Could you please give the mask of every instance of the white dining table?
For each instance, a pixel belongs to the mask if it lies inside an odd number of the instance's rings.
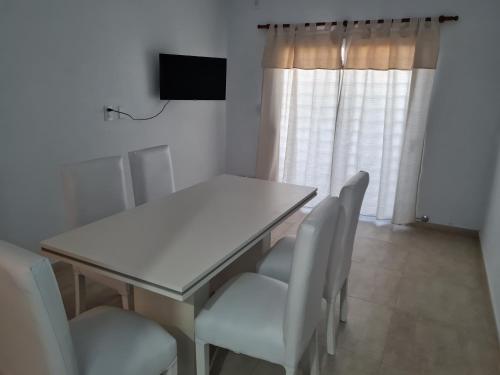
[[[270,231],[316,196],[315,188],[273,182],[229,175],[222,175],[212,179],[120,213],[58,235],[41,242],[42,253],[50,258],[72,264],[76,268],[131,285],[133,292],[133,307],[135,311],[160,323],[176,338],[178,345],[178,367],[180,375],[195,374],[194,322],[198,312],[214,290],[238,272],[255,271],[256,263],[270,247]]]

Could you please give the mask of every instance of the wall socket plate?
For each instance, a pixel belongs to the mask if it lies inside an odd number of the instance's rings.
[[[117,120],[122,118],[122,116],[120,113],[109,111],[107,111],[107,108],[111,108],[117,111],[120,111],[120,106],[114,105],[105,105],[103,109],[104,113],[104,121],[112,121]]]

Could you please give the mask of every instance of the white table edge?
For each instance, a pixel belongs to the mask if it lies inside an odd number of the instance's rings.
[[[255,236],[248,241],[211,270],[207,270],[205,274],[194,280],[179,292],[129,275],[124,274],[90,262],[85,260],[76,258],[59,249],[54,248],[42,241],[41,244],[41,253],[51,259],[68,263],[79,268],[127,283],[173,299],[179,301],[186,301],[190,297],[209,280],[237,259],[244,253],[265,237],[268,233],[297,211],[317,195],[317,189],[315,188],[308,195],[288,210],[272,223]]]

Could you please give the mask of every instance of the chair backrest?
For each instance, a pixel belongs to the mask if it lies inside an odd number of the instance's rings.
[[[345,208],[341,205],[339,212],[339,216],[332,241],[328,264],[324,294],[324,298],[328,300],[335,297],[342,287],[343,283],[343,272],[345,261],[344,257],[345,255],[345,248],[344,244],[345,238],[344,234],[347,228]]]
[[[343,187],[340,193],[339,198],[341,203],[344,208],[346,217],[345,222],[346,226],[343,235],[341,239],[344,250],[343,258],[344,262],[340,274],[341,282],[343,282],[348,276],[351,266],[354,241],[359,220],[360,212],[365,193],[369,183],[369,173],[361,171],[349,179],[347,183]]]
[[[289,284],[284,324],[285,350],[285,360],[290,367],[297,364],[320,320],[321,314],[321,303],[332,239],[336,226],[341,205],[339,199],[335,197],[328,197],[315,207],[300,225],[295,243],[292,267]]]
[[[78,227],[117,213],[127,209],[128,205],[123,158],[120,156],[96,159],[62,166],[62,173],[66,212],[68,221],[71,227]]]
[[[129,159],[136,207],[147,202],[175,192],[175,186],[172,161],[169,146],[165,145],[129,152]]]
[[[77,375],[77,364],[67,319],[59,291],[50,262],[46,259],[34,253],[0,240],[0,374],[18,375],[29,374],[49,375],[58,374]]]

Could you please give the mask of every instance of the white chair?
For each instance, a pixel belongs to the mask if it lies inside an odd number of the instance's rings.
[[[62,174],[65,206],[69,225],[73,228],[85,225],[127,209],[129,205],[127,197],[123,157],[118,156],[96,159],[62,166]],[[130,286],[105,277],[87,272],[74,267],[75,285],[75,315],[85,310],[86,276],[112,288],[118,291],[121,296],[123,308],[133,309],[132,290]]]
[[[119,156],[114,156],[79,162],[62,166],[62,173],[65,203],[65,207],[67,212],[67,217],[69,224],[72,228],[82,226],[127,209],[128,203],[123,158]]]
[[[170,149],[168,145],[163,145],[130,152],[129,153],[129,160],[136,206],[143,204],[147,202],[175,192],[175,184]]]
[[[0,240],[0,373],[16,375],[28,374],[47,375],[105,375],[109,374],[132,375],[143,374],[156,375],[165,374],[176,375],[176,341],[161,326],[134,313],[111,307],[101,307],[87,311],[68,323],[62,301],[50,262],[46,258]]]
[[[327,198],[318,205],[305,219],[300,227],[294,249],[294,257],[289,284],[263,275],[247,273],[236,276],[216,292],[197,316],[195,324],[197,375],[209,375],[209,344],[225,348],[233,351],[281,365],[285,368],[287,375],[297,375],[298,364],[310,343],[311,374],[319,374],[319,363],[317,327],[321,318],[322,289],[325,281],[327,264],[333,232],[337,222],[340,206],[338,198]]]
[[[340,321],[347,322],[347,300],[348,278],[351,266],[353,247],[361,206],[369,181],[369,173],[361,171],[351,178],[343,187],[339,198],[345,213],[345,222],[337,226],[338,232],[335,236],[335,240],[332,244],[332,252],[330,256],[329,264],[324,292],[324,297],[328,303],[326,335],[328,354],[334,355],[336,350],[336,333],[339,319],[336,314],[335,304],[340,294]],[[274,247],[258,266],[258,273],[286,282],[290,279],[291,267],[293,257],[294,237],[285,237],[278,241]]]

